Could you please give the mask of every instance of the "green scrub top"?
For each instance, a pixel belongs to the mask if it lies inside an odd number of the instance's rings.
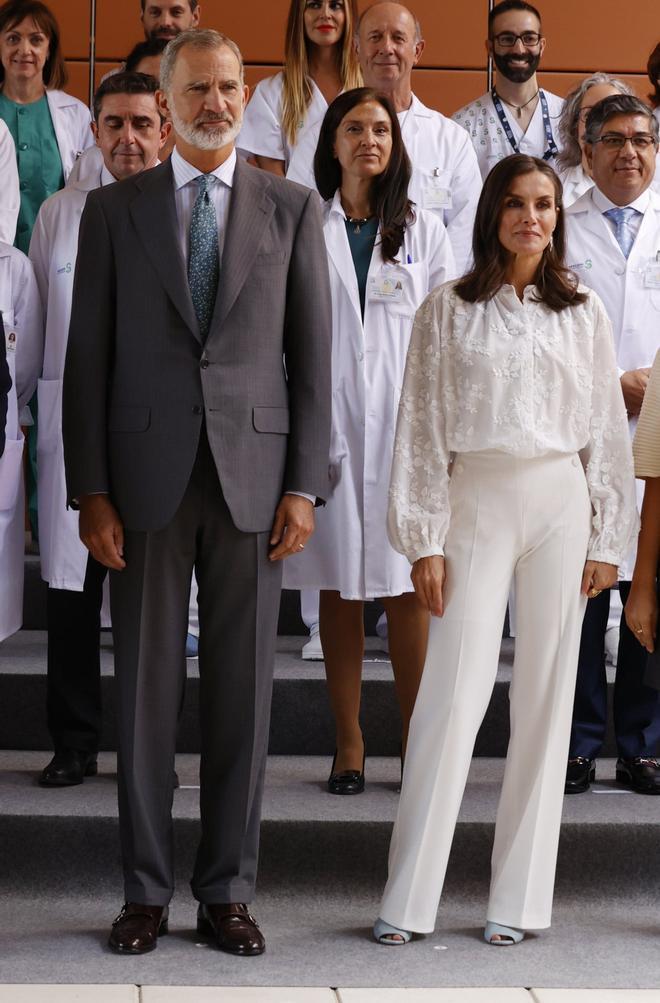
[[[345,220],[346,231],[357,278],[362,318],[364,320],[367,278],[378,229],[378,220],[375,216],[357,228],[355,224]]]
[[[20,189],[20,205],[15,246],[27,254],[35,221],[40,207],[44,200],[64,186],[64,179],[61,158],[46,96],[31,104],[18,104],[8,99],[0,91],[0,116],[5,122],[13,138],[16,149]]]

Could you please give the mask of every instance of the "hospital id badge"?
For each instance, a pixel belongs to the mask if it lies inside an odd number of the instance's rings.
[[[453,203],[452,192],[450,188],[443,186],[440,179],[435,177],[428,180],[423,190],[423,208],[428,209],[452,209]]]
[[[402,301],[403,295],[403,288],[401,280],[395,276],[378,275],[376,276],[371,276],[368,281],[368,299],[377,301],[397,303]]]
[[[655,257],[647,265],[644,272],[644,287],[648,289],[660,289],[660,262]]]
[[[6,348],[7,353],[11,352],[15,352],[16,348],[16,333],[12,331],[5,332]]]

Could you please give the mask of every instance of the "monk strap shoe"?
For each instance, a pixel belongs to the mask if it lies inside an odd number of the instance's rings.
[[[565,784],[565,794],[573,794],[586,792],[589,788],[591,783],[595,781],[595,760],[584,757],[576,757],[568,760]]]
[[[656,758],[636,757],[632,759],[618,759],[616,766],[616,781],[640,794],[655,795],[660,794],[660,764]]]
[[[109,947],[117,953],[128,954],[143,954],[156,949],[158,937],[168,932],[168,906],[154,906],[135,903],[125,903],[120,913],[113,922],[109,942]]]
[[[220,950],[239,956],[254,956],[262,954],[265,949],[265,940],[254,917],[250,913],[246,905],[241,903],[219,904],[203,904],[199,905],[197,917],[197,933],[212,937]]]

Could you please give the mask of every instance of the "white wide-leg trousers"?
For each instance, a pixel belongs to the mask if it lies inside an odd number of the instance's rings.
[[[457,455],[450,482],[451,521],[446,543],[445,613],[432,620],[427,658],[411,724],[401,797],[390,849],[388,878],[379,916],[399,928],[425,933],[433,930],[455,828],[477,733],[487,708],[496,679],[504,615],[511,582],[515,581],[517,601],[517,632],[510,698],[511,735],[497,817],[487,920],[518,928],[539,929],[550,925],[556,861],[581,625],[586,603],[579,591],[590,533],[591,509],[583,467],[577,455],[556,454],[528,460],[491,451]]]

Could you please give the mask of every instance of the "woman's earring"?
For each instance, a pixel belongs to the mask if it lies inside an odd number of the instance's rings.
[[[552,233],[548,244],[548,249],[551,253],[552,252],[554,248],[554,243]]]

